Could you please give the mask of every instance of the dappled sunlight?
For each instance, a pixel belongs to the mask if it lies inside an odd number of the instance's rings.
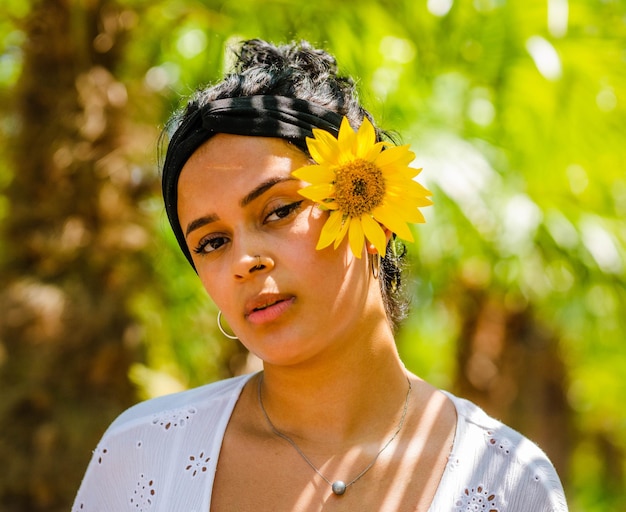
[[[526,42],[526,48],[533,59],[538,70],[546,79],[553,81],[561,78],[562,72],[562,66],[559,56],[554,47],[551,43],[542,37],[536,35],[530,37]]]
[[[427,170],[423,175],[427,186],[435,185],[456,203],[468,220],[473,224],[474,228],[488,238],[494,237],[497,219],[492,212],[495,191],[501,189],[501,179],[486,158],[471,143],[445,133],[433,133],[427,136],[420,143],[417,162]],[[425,212],[429,215],[437,216],[437,208],[432,212]]]
[[[421,403],[417,421],[407,423],[392,444],[383,452],[369,471],[349,488],[343,496],[335,496],[323,480],[311,472],[311,480],[297,495],[290,510],[311,511],[355,510],[360,509],[355,503],[368,503],[368,509],[383,512],[427,512],[442,476],[453,445],[455,417],[451,411],[452,405],[445,396],[434,392],[425,403]],[[342,457],[332,456],[318,468],[331,480],[344,479],[346,475],[358,475],[382,447],[382,442],[354,446]]]
[[[417,512],[425,512],[430,505],[449,462],[449,457],[452,451],[456,430],[454,426],[450,432],[450,411],[445,409],[451,405],[446,398],[436,392],[422,407],[419,424],[412,429],[408,429],[401,435],[393,456],[401,460],[394,471],[390,471],[383,479],[389,483],[379,510],[388,511],[413,510]],[[402,469],[405,467],[412,467],[413,471]],[[456,415],[453,423],[456,425]],[[406,478],[407,474],[414,476]]]

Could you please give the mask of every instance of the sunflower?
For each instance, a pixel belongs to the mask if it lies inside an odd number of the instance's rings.
[[[356,257],[361,258],[365,237],[373,244],[381,256],[385,255],[387,242],[385,227],[405,240],[414,241],[407,223],[422,223],[426,221],[418,208],[431,205],[430,192],[413,179],[422,171],[408,166],[416,156],[409,149],[408,145],[396,146],[383,142],[376,142],[375,128],[366,117],[356,133],[344,116],[337,138],[322,129],[313,129],[313,138],[306,138],[308,149],[316,165],[308,165],[292,172],[295,177],[310,184],[299,191],[301,195],[318,203],[321,208],[331,211],[322,231],[316,249],[323,249],[334,243],[335,250],[347,234],[352,252]]]

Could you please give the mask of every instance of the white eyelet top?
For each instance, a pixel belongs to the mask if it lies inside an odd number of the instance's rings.
[[[221,381],[179,393],[142,402],[124,412],[109,427],[94,452],[71,512],[173,512],[205,512],[210,510],[212,487],[223,438],[230,417],[243,387],[251,375]],[[546,455],[533,443],[520,434],[487,415],[474,404],[446,393],[455,405],[457,412],[457,426],[452,450],[429,512],[567,512],[567,507],[561,482]]]

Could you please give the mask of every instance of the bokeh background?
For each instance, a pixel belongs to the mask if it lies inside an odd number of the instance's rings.
[[[539,443],[549,454],[562,476],[572,511],[626,511],[626,149],[626,2],[619,0],[2,0],[0,7],[0,510],[6,512],[68,511],[89,458],[103,430],[118,413],[136,401],[252,370],[255,365],[242,348],[217,333],[214,310],[176,246],[161,206],[157,142],[166,118],[196,86],[217,80],[233,59],[229,48],[242,39],[258,37],[278,42],[306,39],[335,53],[343,73],[356,76],[362,99],[384,128],[397,131],[418,155],[414,165],[425,168],[420,178],[435,192],[435,206],[427,209],[428,224],[416,227],[407,290],[412,296],[412,315],[398,336],[399,347],[408,367],[436,385],[469,398]]]

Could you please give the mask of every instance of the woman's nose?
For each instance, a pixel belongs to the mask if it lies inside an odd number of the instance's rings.
[[[239,280],[245,279],[258,272],[266,272],[274,268],[274,262],[272,258],[268,256],[257,254],[253,255],[244,255],[235,266],[234,277]]]

